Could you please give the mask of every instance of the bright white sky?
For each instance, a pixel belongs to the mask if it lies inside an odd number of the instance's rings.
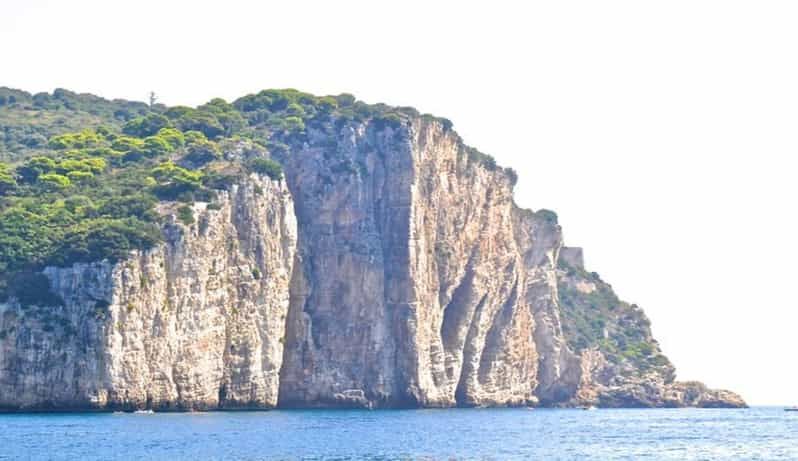
[[[679,379],[696,379],[738,391],[753,404],[798,403],[797,337],[798,183],[798,1],[547,1],[543,2],[345,1],[88,1],[2,0],[0,7],[0,84],[36,92],[61,87],[108,97],[144,100],[153,89],[164,103],[197,105],[218,96],[229,100],[260,89],[291,87],[319,94],[353,93],[365,101],[413,106],[451,119],[465,140],[521,173],[516,198],[522,206],[557,210],[569,245],[584,247],[588,269],[601,273],[624,299],[642,305],[653,321],[654,333],[678,369]]]

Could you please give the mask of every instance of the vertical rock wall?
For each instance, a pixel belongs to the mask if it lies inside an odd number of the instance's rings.
[[[559,227],[543,217],[517,209],[513,203],[511,178],[500,168],[485,168],[455,134],[438,123],[417,119],[408,127],[378,129],[368,124],[351,124],[339,129],[333,148],[330,143],[296,152],[284,160],[300,224],[298,269],[294,277],[280,400],[287,405],[425,406],[534,404],[539,362],[547,369],[557,367],[538,355],[535,334],[557,334],[555,261],[561,238]],[[535,316],[552,325],[553,331],[537,327]]]
[[[202,203],[194,206],[195,223],[187,225],[172,222],[164,225],[165,243],[145,253],[138,252],[117,264],[102,262],[44,270],[54,290],[66,303],[61,307],[23,307],[13,303],[0,305],[0,406],[7,408],[124,408],[197,409],[244,407],[267,408],[276,405],[284,339],[284,328],[296,242],[296,225],[291,198],[284,184],[254,176],[220,196],[212,210]]]

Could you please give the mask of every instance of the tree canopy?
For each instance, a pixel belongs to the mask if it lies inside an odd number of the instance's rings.
[[[217,190],[230,187],[242,175],[257,174],[279,181],[284,174],[278,160],[309,144],[322,142],[325,149],[335,151],[336,132],[348,123],[370,123],[376,130],[396,130],[420,114],[414,109],[365,104],[348,94],[320,97],[292,89],[266,90],[230,102],[217,98],[195,108],[104,99],[60,89],[49,93],[30,94],[19,90],[0,88],[0,301],[12,293],[12,282],[38,284],[42,279],[18,274],[34,274],[49,265],[66,266],[78,262],[122,259],[132,250],[149,248],[161,241],[161,218],[155,209],[159,201],[178,202],[179,220],[187,226],[194,222],[190,204],[196,201],[214,202]],[[469,158],[495,169],[495,162],[483,154],[472,153]],[[245,155],[224,156],[230,151],[244,151]],[[452,123],[437,118],[446,131]],[[352,167],[341,169],[341,174],[358,171]]]

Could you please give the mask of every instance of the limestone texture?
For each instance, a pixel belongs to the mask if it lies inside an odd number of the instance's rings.
[[[128,259],[45,269],[53,292],[64,300],[64,306],[22,306],[12,299],[0,306],[0,408],[7,410],[133,409],[178,410],[291,407],[583,406],[630,407],[737,407],[746,405],[734,392],[710,390],[699,383],[675,383],[673,366],[661,353],[641,309],[618,300],[599,276],[585,272],[581,249],[564,247],[561,229],[553,212],[521,210],[513,201],[514,172],[500,168],[469,147],[444,122],[419,116],[388,125],[371,120],[334,124],[310,131],[308,141],[274,155],[284,166],[284,179],[274,180],[251,173],[225,192],[215,204],[195,203],[192,224],[176,219],[176,204],[162,203],[164,243],[150,250],[131,253]]]

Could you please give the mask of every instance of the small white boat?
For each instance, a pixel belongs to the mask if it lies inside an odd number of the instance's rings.
[[[154,411],[151,409],[147,409],[149,410],[138,410],[134,411],[134,414],[154,414]]]

